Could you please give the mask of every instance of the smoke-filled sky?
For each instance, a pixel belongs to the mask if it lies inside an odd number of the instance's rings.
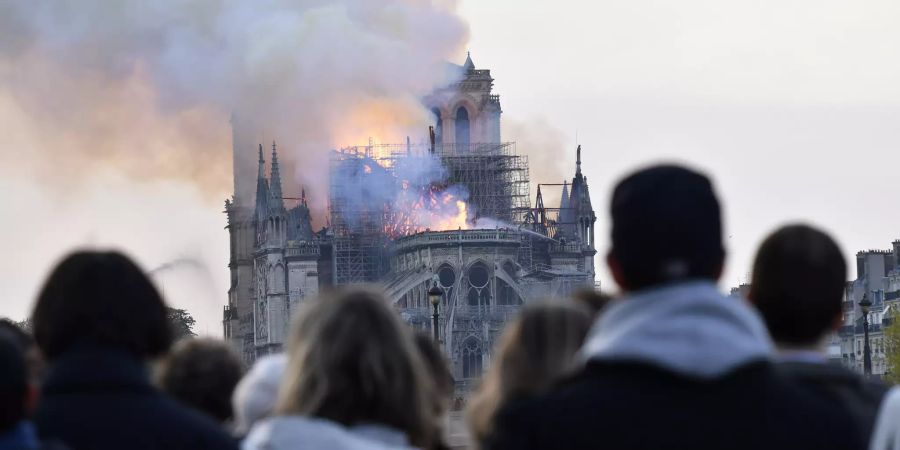
[[[200,332],[218,334],[227,285],[227,237],[221,201],[232,193],[230,118],[233,112],[244,128],[238,143],[253,162],[256,142],[279,141],[280,155],[295,171],[283,174],[286,194],[295,194],[304,183],[320,207],[324,149],[363,142],[370,136],[396,142],[424,127],[428,117],[415,100],[445,79],[443,60],[461,62],[468,48],[478,68],[491,68],[504,109],[504,135],[531,157],[533,183],[572,175],[577,132],[598,215],[601,252],[608,245],[606,205],[611,184],[629,170],[658,159],[686,161],[714,175],[725,204],[731,259],[723,286],[745,279],[754,247],[771,228],[790,220],[809,220],[833,232],[849,255],[861,248],[884,247],[900,235],[900,217],[891,203],[892,168],[898,164],[900,101],[900,35],[896,28],[900,7],[891,1],[709,0],[624,0],[535,2],[506,0],[296,0],[182,0],[171,2],[33,1],[13,0],[0,3],[0,210],[5,211],[0,226],[0,314],[23,319],[50,264],[74,245],[124,248],[149,269],[180,260],[155,276],[173,306],[188,308],[197,318]],[[610,287],[605,269],[599,278]]]
[[[900,215],[892,191],[896,168],[900,166],[900,34],[900,3],[888,0],[741,0],[724,2],[713,0],[604,0],[592,2],[561,0],[552,3],[509,0],[464,0],[461,13],[470,24],[474,63],[493,67],[506,118],[541,118],[564,134],[566,149],[574,149],[576,132],[584,151],[584,167],[598,212],[598,241],[604,253],[608,246],[608,196],[616,180],[634,168],[662,159],[687,162],[713,175],[725,206],[730,254],[723,288],[747,279],[756,245],[776,226],[792,221],[809,221],[833,232],[849,258],[859,249],[890,248],[890,242],[900,237]],[[613,287],[605,267],[599,273],[607,288]],[[564,155],[574,165],[574,150]]]

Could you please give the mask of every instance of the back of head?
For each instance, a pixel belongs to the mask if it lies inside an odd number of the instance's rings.
[[[778,343],[805,346],[815,344],[824,334],[830,330],[841,313],[841,304],[846,276],[846,264],[841,251],[836,242],[822,231],[805,225],[792,225],[781,228],[768,237],[759,249],[754,263],[750,297],[761,313],[774,340]]]
[[[232,418],[231,396],[243,373],[243,364],[236,352],[227,344],[221,340],[197,338],[180,340],[159,366],[158,379],[160,387],[168,394],[187,405],[211,416],[222,423]]]
[[[266,417],[273,412],[276,403],[278,391],[284,375],[287,359],[284,354],[274,354],[257,359],[250,371],[240,380],[235,389],[232,398],[232,405],[234,413],[234,432],[240,436],[245,435],[256,422]]]
[[[117,252],[80,251],[70,254],[55,267],[41,290],[32,316],[35,338],[44,355],[51,360],[78,344],[88,344],[125,351],[139,357],[157,356],[167,350],[173,339],[163,300],[147,276],[127,257]]]
[[[587,310],[567,302],[543,302],[526,306],[517,320],[508,326],[501,339],[494,361],[469,409],[469,419],[476,437],[482,439],[490,433],[495,414],[510,399],[526,397],[542,393],[563,377],[577,369],[579,365],[575,355],[581,347],[591,326],[592,320]]]
[[[446,357],[441,349],[429,334],[418,332],[414,334],[414,338],[417,349],[422,357],[428,373],[428,377],[433,383],[436,390],[435,394],[439,397],[438,405],[441,412],[451,403],[455,388],[455,381],[447,361]]]
[[[25,350],[19,341],[17,336],[5,329],[0,329],[0,435],[14,427],[17,423],[26,418],[26,400],[28,389],[28,380]]]
[[[294,324],[289,349],[289,360],[275,414],[312,416],[330,420],[349,426],[361,424],[379,424],[405,432],[413,444],[427,447],[433,438],[434,424],[430,399],[432,392],[421,357],[414,345],[411,333],[388,304],[388,300],[376,290],[356,287],[330,293],[307,305]]]
[[[672,165],[660,165],[637,171],[619,182],[613,193],[611,205],[612,227],[612,247],[609,258],[618,281],[624,289],[632,291],[675,282],[702,279],[714,280],[718,278],[724,259],[720,206],[709,179],[702,174],[683,167]]]

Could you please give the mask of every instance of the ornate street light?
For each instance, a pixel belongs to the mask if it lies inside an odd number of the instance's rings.
[[[868,299],[867,293],[864,293],[862,300],[858,304],[863,314],[864,322],[863,321],[864,329],[864,346],[863,353],[864,363],[863,361],[864,369],[864,373],[867,377],[871,375],[872,369],[871,356],[869,340],[869,327],[868,316],[872,303]]]
[[[433,333],[435,342],[439,344],[439,315],[438,308],[444,291],[435,282],[427,293],[429,299],[433,307]]]

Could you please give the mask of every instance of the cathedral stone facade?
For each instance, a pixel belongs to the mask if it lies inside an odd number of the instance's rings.
[[[370,282],[382,285],[394,306],[410,326],[434,335],[433,314],[438,313],[437,337],[451,360],[459,391],[464,394],[490,363],[492,351],[506,323],[529,301],[563,296],[594,283],[594,215],[586,177],[581,173],[581,148],[577,148],[577,164],[572,182],[538,184],[534,206],[530,200],[527,157],[515,154],[514,145],[500,141],[500,98],[492,92],[493,80],[489,70],[477,70],[469,56],[463,66],[453,66],[460,78],[422,101],[434,113],[433,134],[427,149],[448,171],[447,185],[465,186],[471,206],[479,212],[479,221],[464,229],[428,230],[397,235],[384,234],[384,221],[364,229],[341,226],[345,214],[333,192],[327,227],[314,233],[304,192],[298,200],[284,198],[277,149],[273,142],[267,175],[263,149],[259,146],[255,205],[237,198],[226,202],[231,251],[231,285],[224,317],[225,334],[249,362],[262,355],[284,350],[291,316],[300,303],[330,286],[355,282]],[[371,151],[337,151],[332,176],[347,174],[348,164],[391,164],[372,159]],[[559,186],[562,193],[559,206],[545,207],[541,187]],[[429,301],[428,290],[436,286],[443,292],[436,310]],[[408,143],[404,154],[413,154]],[[297,205],[286,207],[286,200]]]

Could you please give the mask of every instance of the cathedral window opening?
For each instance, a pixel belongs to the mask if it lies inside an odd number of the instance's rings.
[[[497,282],[497,304],[507,306],[517,306],[522,305],[522,301],[512,287],[502,280],[498,279]]]
[[[469,281],[472,286],[479,289],[487,287],[489,280],[489,273],[487,267],[481,263],[477,263],[471,267],[468,272]]]
[[[461,106],[457,109],[455,123],[455,133],[456,143],[462,146],[468,145],[470,142],[470,129],[469,114],[465,107]]]
[[[445,265],[440,267],[438,271],[439,282],[442,287],[446,289],[451,288],[455,283],[456,279],[456,275],[453,269],[449,265]]]
[[[463,378],[476,378],[482,375],[482,350],[480,342],[475,337],[470,337],[465,342],[462,349],[462,371]]]
[[[435,140],[435,144],[442,144],[443,142],[442,138],[443,124],[442,120],[441,113],[437,108],[433,108],[431,111],[433,115],[433,120],[435,124],[434,128]]]

